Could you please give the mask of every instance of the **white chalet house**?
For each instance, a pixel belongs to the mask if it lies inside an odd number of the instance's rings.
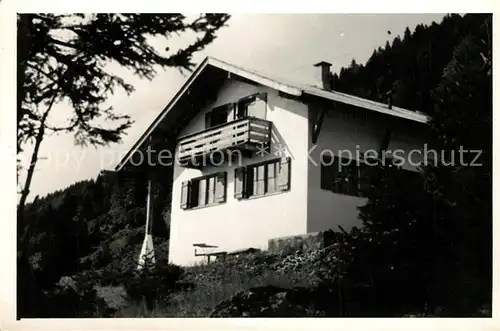
[[[195,253],[195,245],[201,247],[216,246],[215,251],[230,252],[248,248],[267,249],[269,239],[309,233],[342,227],[346,229],[360,224],[357,207],[363,205],[367,199],[360,192],[367,179],[362,175],[366,160],[370,160],[369,153],[398,150],[411,155],[413,164],[404,163],[401,168],[412,171],[418,170],[414,163],[423,160],[423,149],[426,142],[428,115],[333,91],[329,62],[321,62],[315,65],[322,80],[322,87],[292,84],[207,56],[197,67],[180,90],[115,168],[116,172],[131,166],[133,154],[143,150],[152,142],[160,141],[174,153],[164,153],[162,162],[167,163],[169,155],[173,157],[173,178],[171,210],[169,261],[181,265],[189,265],[207,259]],[[149,233],[144,246],[151,245]]]

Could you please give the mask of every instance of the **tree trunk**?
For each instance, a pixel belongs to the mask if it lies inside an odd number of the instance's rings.
[[[24,226],[23,217],[25,205],[30,192],[30,187],[38,158],[38,154],[44,137],[45,131],[45,122],[48,115],[50,109],[48,109],[42,118],[39,131],[36,137],[34,149],[31,157],[26,179],[24,186],[21,192],[21,195],[18,207],[18,234],[21,236],[17,237],[23,242],[23,236],[27,232],[22,230]]]
[[[44,122],[41,127],[36,139],[34,150],[31,158],[31,162],[28,171],[26,182],[21,193],[20,201],[18,207],[18,223],[17,227],[18,239],[17,294],[17,318],[26,317],[26,313],[30,315],[34,312],[29,307],[37,307],[37,290],[33,273],[29,264],[29,241],[28,234],[31,233],[29,225],[24,223],[24,211],[27,198],[29,194],[29,189],[37,160],[37,156],[43,139],[44,131]],[[28,294],[29,298],[26,297]],[[27,304],[31,305],[28,307]]]
[[[45,134],[45,124],[46,120],[55,100],[55,95],[42,117],[39,131],[36,137],[34,149],[32,154],[25,184],[22,190],[17,212],[17,232],[18,236],[17,251],[18,256],[17,263],[17,318],[26,317],[26,314],[33,314],[32,307],[38,307],[36,300],[39,292],[36,286],[36,282],[29,261],[30,251],[28,235],[32,232],[29,224],[25,224],[24,217],[24,211],[31,183],[38,158],[38,154]]]

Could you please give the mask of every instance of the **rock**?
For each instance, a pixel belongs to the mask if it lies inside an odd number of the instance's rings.
[[[123,286],[95,286],[97,296],[105,301],[108,307],[117,310],[126,306],[127,305],[126,296],[126,292]]]
[[[299,287],[288,289],[272,286],[262,286],[253,288],[237,293],[230,298],[218,304],[209,315],[209,317],[310,317],[333,316],[331,312],[334,311],[335,296],[328,291],[321,288],[309,288]]]
[[[286,289],[273,286],[266,286],[264,287],[258,287],[237,293],[229,299],[222,302],[217,305],[209,316],[212,317],[239,317],[262,316],[267,316],[266,310],[261,311],[261,308],[268,306],[269,298],[282,291],[286,291]]]
[[[70,289],[76,291],[77,291],[77,285],[75,279],[69,276],[62,276],[57,284],[59,286],[63,289]]]

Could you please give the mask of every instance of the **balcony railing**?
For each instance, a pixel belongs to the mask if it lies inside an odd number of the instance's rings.
[[[247,151],[256,151],[260,147],[270,143],[271,139],[271,134],[272,122],[253,117],[245,117],[240,119],[212,127],[208,129],[178,138],[178,159],[183,166],[190,167],[199,167],[215,159],[209,155],[216,153],[220,156],[224,152],[226,152],[237,149]]]

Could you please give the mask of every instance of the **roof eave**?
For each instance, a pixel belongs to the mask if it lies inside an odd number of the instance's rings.
[[[421,123],[428,123],[431,117],[422,113],[414,112],[407,110],[401,110],[397,107],[389,108],[388,105],[381,104],[367,100],[368,101],[362,101],[361,98],[354,98],[348,97],[338,93],[334,94],[326,91],[324,93],[316,92],[312,90],[307,90],[309,91],[304,91],[304,94],[328,99],[334,101],[347,104],[361,108],[367,109],[391,116],[405,119]]]
[[[303,96],[303,90],[294,86],[277,81],[261,75],[255,72],[251,72],[230,64],[220,60],[214,58],[208,57],[208,64],[212,65],[228,72],[256,82],[260,84],[293,96]]]

